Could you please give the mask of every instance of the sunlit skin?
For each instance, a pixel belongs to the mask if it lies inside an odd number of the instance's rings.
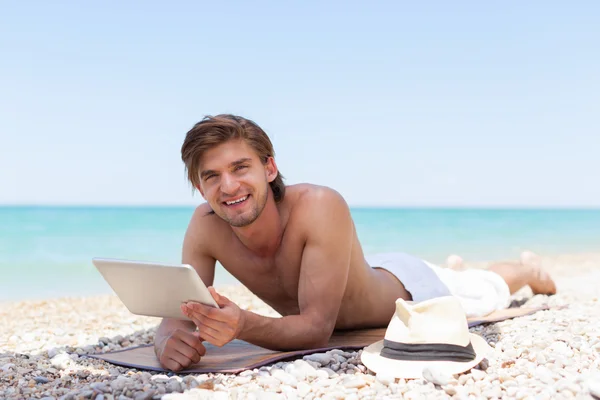
[[[156,332],[155,351],[163,368],[176,371],[198,362],[206,352],[203,341],[220,347],[235,339],[240,339],[270,349],[281,350],[323,347],[335,329],[386,327],[394,312],[396,299],[412,300],[400,280],[386,270],[369,266],[365,259],[348,206],[340,194],[330,188],[308,184],[287,185],[284,200],[276,204],[269,184],[278,176],[277,166],[273,157],[262,162],[252,148],[243,141],[230,141],[208,150],[200,161],[200,185],[198,189],[206,201],[195,210],[184,238],[182,262],[193,266],[207,286],[213,285],[216,259],[230,273],[255,294],[279,313],[281,318],[265,317],[241,308],[232,301],[209,288],[220,309],[192,302],[182,305],[182,310],[193,322],[174,319],[164,319]],[[241,199],[238,204],[226,204]],[[531,279],[521,273],[520,277]]]

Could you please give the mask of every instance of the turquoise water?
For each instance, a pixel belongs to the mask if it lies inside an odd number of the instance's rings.
[[[112,292],[90,262],[93,256],[134,259],[175,263],[180,262],[181,244],[193,207],[0,207],[0,301],[8,300],[105,293]],[[435,262],[442,262],[449,253],[461,254],[468,261],[515,258],[524,247],[547,254],[600,251],[600,210],[497,210],[475,209],[398,209],[354,208],[352,212],[365,253],[393,251],[409,252]],[[215,284],[236,283],[235,279],[219,268],[216,275]]]

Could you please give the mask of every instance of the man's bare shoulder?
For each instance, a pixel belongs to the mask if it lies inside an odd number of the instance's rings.
[[[198,206],[197,206],[191,218],[188,228],[187,235],[193,238],[196,243],[201,244],[205,247],[205,250],[209,250],[211,243],[218,243],[214,240],[222,236],[230,234],[231,230],[228,224],[215,214],[208,203],[204,203]]]
[[[347,213],[349,209],[347,202],[339,192],[332,188],[325,186],[310,184],[300,184],[292,186],[290,191],[286,190],[286,197],[289,192],[292,198],[291,216],[296,220],[301,220],[313,225],[315,218],[320,218],[325,213],[339,211],[343,213]]]

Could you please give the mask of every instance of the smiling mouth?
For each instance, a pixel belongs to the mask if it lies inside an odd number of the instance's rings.
[[[227,205],[228,206],[235,206],[243,203],[248,199],[250,195],[246,195],[235,200],[223,202],[223,204]]]

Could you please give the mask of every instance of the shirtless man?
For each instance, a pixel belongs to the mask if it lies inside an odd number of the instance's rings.
[[[416,301],[449,294],[449,289],[428,264],[417,258],[402,253],[368,259],[363,253],[348,206],[340,194],[330,188],[308,184],[285,185],[277,167],[271,142],[265,133],[253,122],[231,114],[203,118],[188,132],[182,147],[182,156],[190,181],[206,201],[195,210],[188,227],[183,244],[182,262],[193,266],[207,286],[213,285],[216,260],[245,286],[280,314],[281,318],[265,317],[241,308],[209,287],[220,309],[193,303],[182,306],[183,312],[194,321],[164,319],[156,331],[155,352],[163,368],[177,371],[199,361],[206,351],[203,341],[220,347],[236,338],[273,350],[301,349],[325,346],[334,329],[378,327],[386,327],[395,311],[395,301],[399,298]],[[528,284],[535,293],[555,293],[554,283],[535,261],[493,264],[489,270],[511,293]]]

